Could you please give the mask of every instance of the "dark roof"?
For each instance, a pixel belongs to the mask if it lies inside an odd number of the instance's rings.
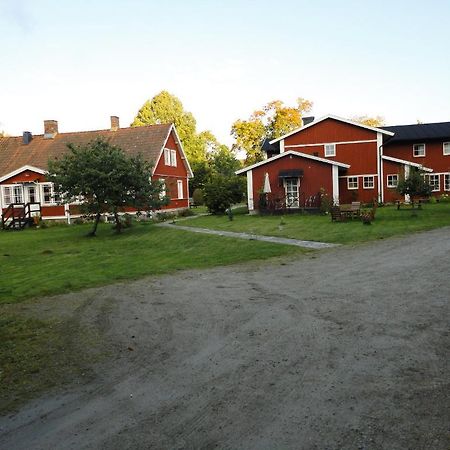
[[[141,154],[147,161],[155,163],[167,138],[172,124],[162,124],[127,128],[121,128],[116,131],[104,130],[64,133],[59,133],[53,138],[45,139],[43,134],[34,136],[29,144],[24,144],[22,137],[0,137],[0,177],[8,174],[27,165],[46,170],[49,159],[56,159],[69,151],[67,147],[68,142],[77,145],[86,144],[100,137],[106,139],[113,145],[119,146],[126,153],[134,156]]]
[[[267,153],[280,153],[280,146],[279,142],[273,143],[275,144],[270,144],[270,139],[266,138],[263,142],[262,147],[261,145],[261,150]]]
[[[385,130],[395,133],[393,137],[389,139],[388,143],[407,141],[414,141],[416,142],[434,140],[443,140],[450,139],[450,122],[441,122],[439,123],[417,124],[410,125],[388,126],[379,127]]]

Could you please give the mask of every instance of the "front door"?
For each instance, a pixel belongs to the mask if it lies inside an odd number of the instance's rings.
[[[299,178],[286,178],[285,181],[286,204],[287,207],[294,208],[299,208]]]
[[[35,185],[27,185],[26,187],[25,185],[25,190],[26,196],[25,201],[28,202],[33,203],[37,202],[36,187]]]

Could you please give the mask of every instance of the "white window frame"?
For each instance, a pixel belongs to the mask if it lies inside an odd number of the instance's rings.
[[[444,173],[444,191],[450,191],[450,173]]]
[[[176,150],[171,149],[170,152],[170,158],[171,166],[176,167],[177,167],[177,154]]]
[[[166,196],[167,192],[167,188],[166,183],[164,178],[160,178],[159,181],[161,182],[162,186],[162,188],[160,192],[160,200],[163,200]]]
[[[170,149],[166,148],[164,148],[164,162],[166,166],[170,166],[171,164],[171,156]]]
[[[366,189],[374,189],[375,187],[374,175],[366,175],[368,176],[363,176],[363,188]],[[366,186],[366,180],[371,180],[371,186]]]
[[[40,186],[40,194],[41,204],[44,205],[48,206],[53,205],[57,205],[57,202],[55,198],[55,193],[53,183],[41,183]],[[44,191],[45,187],[50,187],[50,194],[51,200],[52,201],[48,202],[45,200],[45,195]]]
[[[422,144],[413,144],[413,157],[425,157],[426,155],[426,147],[425,143],[420,143]],[[423,146],[423,154],[417,154],[417,147],[420,147],[418,146]]]
[[[13,196],[12,186],[2,186],[2,203],[4,207],[10,206]]]
[[[347,179],[347,189],[350,190],[355,190],[359,189],[359,177],[357,176],[349,176]],[[351,186],[351,184],[355,183],[354,179],[355,181],[356,179],[356,186]],[[352,180],[354,181],[349,181]]]
[[[386,183],[387,188],[395,188],[398,186],[399,176],[398,174],[388,174],[387,177],[387,185]],[[395,184],[394,182],[395,179]]]
[[[438,174],[428,174],[428,182],[433,188],[432,187],[432,192],[439,192],[440,190],[440,175]],[[437,180],[437,183],[431,182],[431,180],[432,176],[434,180]]]
[[[177,180],[177,191],[178,199],[183,199],[184,197],[184,193],[183,180]]]
[[[324,156],[327,157],[332,157],[336,156],[336,144],[332,143],[334,144],[324,144]]]
[[[450,142],[444,142],[443,145],[443,155],[446,156],[450,156]]]

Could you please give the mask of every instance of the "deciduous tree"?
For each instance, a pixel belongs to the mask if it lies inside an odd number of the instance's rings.
[[[408,177],[400,176],[396,190],[399,194],[404,195],[409,195],[410,200],[413,208],[414,208],[414,202],[415,198],[420,197],[426,197],[431,196],[432,188],[428,181],[424,172],[422,171],[411,168]]]
[[[246,153],[246,163],[249,164],[262,160],[261,146],[265,138],[272,139],[277,138],[301,126],[302,124],[302,116],[311,110],[313,105],[311,101],[299,98],[295,106],[285,106],[283,102],[279,100],[272,101],[267,104],[260,110],[255,111],[247,120],[238,120],[233,123],[231,133],[235,140],[234,149],[243,149]]]
[[[375,116],[371,117],[371,116],[364,115],[362,116],[356,116],[351,119],[355,122],[361,123],[361,124],[373,127],[379,127],[384,125],[385,123],[384,118],[381,116]]]
[[[124,207],[133,207],[139,210],[147,211],[158,208],[168,202],[168,198],[162,197],[163,185],[158,181],[150,181],[151,165],[140,156],[132,157],[125,154],[119,147],[111,145],[108,141],[98,139],[86,145],[68,145],[70,151],[60,159],[49,161],[49,171],[48,180],[54,183],[55,191],[60,197],[62,203],[70,203],[78,199],[82,200],[81,209],[95,217],[93,229],[90,234],[95,236],[98,224],[102,213],[112,213],[115,218],[117,232],[121,232],[121,225],[119,213]]]

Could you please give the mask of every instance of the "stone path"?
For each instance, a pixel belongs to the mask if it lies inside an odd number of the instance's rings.
[[[208,234],[228,237],[249,240],[255,240],[268,242],[287,245],[291,245],[304,248],[315,249],[321,249],[335,247],[340,244],[327,243],[294,239],[270,236],[258,235],[240,232],[236,232],[217,230],[195,227],[184,226],[171,223],[163,222],[157,225],[161,226],[180,229],[191,232]]]

